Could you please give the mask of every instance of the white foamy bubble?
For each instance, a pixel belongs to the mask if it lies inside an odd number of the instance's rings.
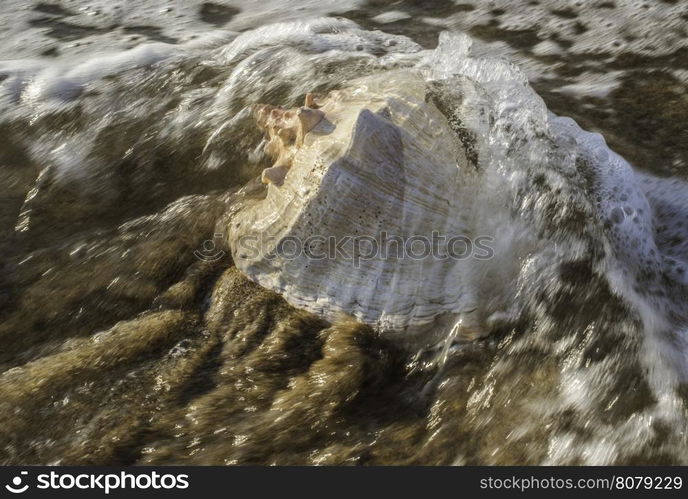
[[[68,100],[78,96],[86,85],[94,81],[135,68],[149,66],[180,53],[179,49],[171,45],[160,43],[140,45],[130,50],[100,54],[87,59],[47,61],[5,62],[0,67],[0,71],[10,76],[2,85],[6,94],[32,103],[53,98]]]
[[[223,55],[226,62],[231,62],[242,56],[246,56],[246,51],[255,50],[261,47],[287,44],[292,45],[302,44],[317,51],[323,51],[333,48],[342,48],[343,42],[349,40],[350,49],[356,49],[355,38],[349,30],[355,30],[359,27],[352,21],[342,19],[320,18],[300,22],[286,23],[279,23],[258,28],[241,34],[225,49]],[[342,36],[334,36],[340,42],[334,45],[328,40],[327,33],[338,34],[342,32]]]
[[[400,11],[388,11],[373,17],[372,20],[379,23],[384,24],[390,23],[411,18],[410,14]]]
[[[555,55],[562,55],[563,51],[560,45],[550,40],[546,40],[536,45],[533,49],[533,53],[540,56]]]
[[[562,86],[555,90],[558,92],[576,97],[590,97],[605,98],[614,90],[618,87],[621,82],[620,77],[625,73],[618,71],[606,73],[602,75],[588,72],[581,74],[578,78],[579,82]]]

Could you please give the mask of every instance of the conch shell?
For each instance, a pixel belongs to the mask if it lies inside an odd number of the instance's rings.
[[[471,234],[464,218],[459,187],[468,183],[471,176],[463,144],[444,116],[428,98],[427,83],[414,71],[398,71],[359,79],[319,100],[309,94],[303,107],[289,110],[267,105],[255,107],[255,118],[267,135],[266,151],[276,162],[262,173],[262,181],[268,184],[265,199],[246,199],[229,224],[229,244],[237,267],[262,286],[281,293],[292,304],[333,319],[344,313],[384,330],[405,331],[425,329],[441,320],[456,327],[461,335],[474,337],[484,335],[479,306],[465,281],[471,262],[433,255],[420,258],[398,253],[399,246],[417,238],[431,239],[434,232],[447,237]],[[395,249],[392,243],[374,253],[367,248],[362,259],[360,240],[370,241],[383,235],[398,243]],[[349,256],[345,244],[353,241]],[[285,252],[284,243],[289,242],[290,252]]]

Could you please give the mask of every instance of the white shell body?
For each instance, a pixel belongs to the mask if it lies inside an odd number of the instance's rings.
[[[332,318],[343,312],[384,330],[408,331],[435,323],[442,317],[449,317],[453,323],[475,308],[475,301],[462,283],[468,262],[451,258],[419,257],[419,236],[431,241],[433,231],[444,236],[471,236],[458,194],[474,174],[467,164],[463,145],[435,104],[426,101],[427,83],[413,71],[397,71],[356,80],[347,88],[331,93],[322,107],[326,117],[306,135],[303,144],[296,153],[282,185],[268,184],[266,198],[248,201],[230,222],[229,241],[236,266],[261,286],[281,293],[292,305]],[[349,245],[351,258],[331,253],[333,241],[340,243],[348,238],[367,236],[383,241],[381,233],[401,237],[407,244],[415,238],[413,254],[399,254],[398,246],[391,242],[385,255],[378,246],[377,255],[369,256],[374,248],[369,241],[358,264],[353,260],[353,243]],[[308,253],[296,249],[297,241],[316,241]],[[474,319],[474,329],[470,334],[481,334]]]

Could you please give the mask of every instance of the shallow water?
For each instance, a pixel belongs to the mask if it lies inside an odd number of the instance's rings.
[[[280,2],[117,2],[109,1],[15,2],[2,6],[0,65],[0,225],[3,260],[0,269],[0,464],[125,464],[684,464],[688,463],[687,226],[688,97],[685,19],[687,2],[528,2],[442,2],[429,2]],[[402,67],[421,69],[436,90],[432,99],[445,115],[479,109],[496,119],[462,124],[492,146],[476,153],[483,186],[472,201],[479,228],[501,235],[496,259],[483,269],[476,290],[497,317],[489,338],[451,346],[441,356],[436,347],[413,345],[354,321],[331,322],[289,306],[282,297],[249,281],[234,267],[223,235],[240,199],[265,165],[249,106],[257,102],[294,106],[308,92],[343,87],[350,79]],[[473,56],[469,57],[459,31],[471,34]],[[473,101],[463,99],[466,83],[477,82]]]

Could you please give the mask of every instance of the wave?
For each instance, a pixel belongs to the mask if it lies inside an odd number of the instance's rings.
[[[503,449],[506,462],[520,440],[534,441],[533,460],[544,463],[589,463],[632,462],[638,455],[671,456],[673,461],[686,462],[686,409],[684,389],[688,374],[688,276],[688,186],[683,180],[656,177],[633,166],[609,148],[600,134],[583,131],[572,119],[551,114],[522,71],[507,60],[473,55],[469,36],[442,32],[437,49],[427,50],[404,36],[366,30],[348,20],[324,18],[269,26],[186,45],[152,44],[71,66],[62,61],[3,64],[1,127],[11,131],[18,163],[30,173],[17,190],[25,189],[12,228],[16,240],[6,258],[24,261],[27,253],[55,251],[63,257],[81,244],[112,229],[125,231],[154,212],[175,218],[174,200],[187,196],[234,192],[255,179],[265,163],[259,130],[253,125],[250,108],[259,101],[293,107],[310,91],[325,93],[345,86],[353,79],[399,70],[418,71],[432,92],[428,95],[469,149],[478,180],[455,194],[473,231],[494,237],[494,258],[473,264],[467,276],[473,299],[481,303],[491,334],[476,377],[460,369],[469,364],[474,346],[463,344],[450,349],[443,382],[458,368],[453,381],[438,388],[436,412],[456,393],[471,393],[455,413],[472,435],[509,435],[503,447],[495,437],[477,455],[489,462],[487,447]],[[232,197],[217,225],[222,230],[236,208]],[[99,253],[127,251],[119,240],[116,247],[92,246]],[[457,425],[446,418],[437,432],[457,433]],[[107,280],[126,275],[114,263]],[[454,462],[472,461],[459,452]]]

